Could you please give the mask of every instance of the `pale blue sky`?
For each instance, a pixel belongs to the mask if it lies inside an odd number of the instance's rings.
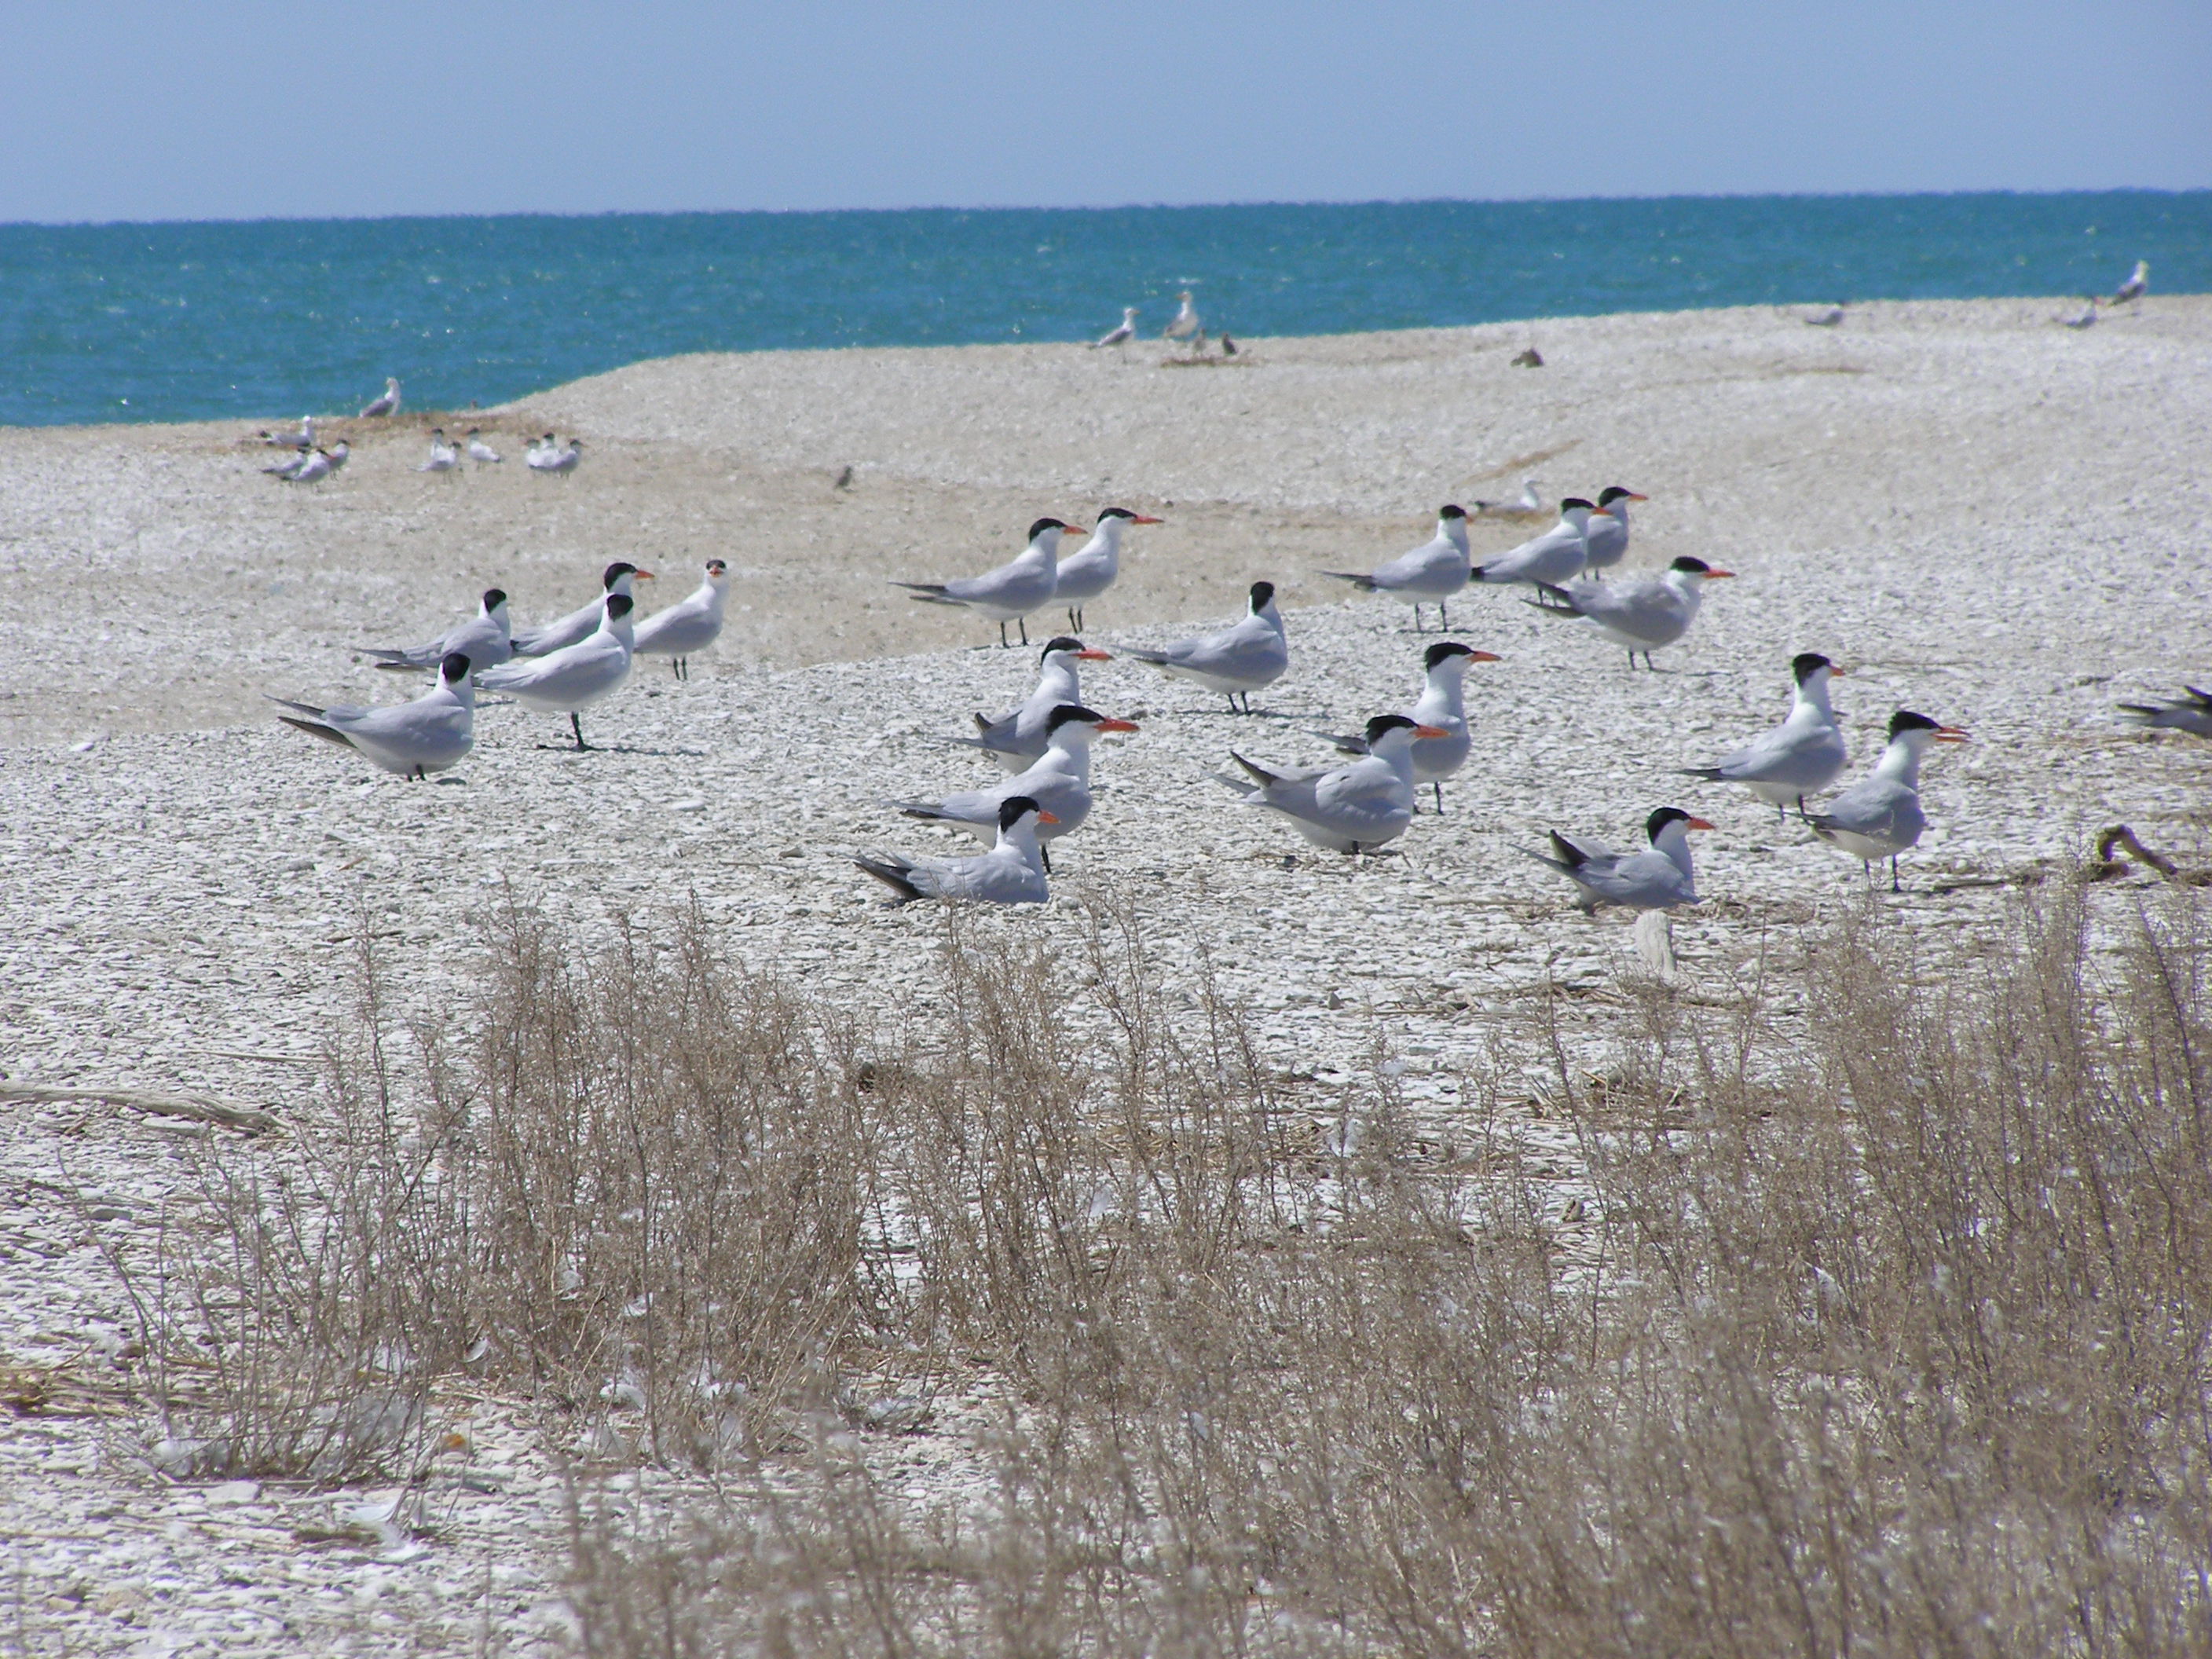
[[[0,221],[1236,201],[2212,185],[2212,3],[2205,0],[1881,0],[1862,4],[1382,0],[1371,4],[1144,3],[745,4],[374,0],[363,3],[0,3]]]

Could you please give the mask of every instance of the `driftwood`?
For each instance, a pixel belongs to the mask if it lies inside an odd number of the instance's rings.
[[[283,1133],[283,1126],[277,1118],[265,1112],[202,1095],[184,1095],[117,1086],[91,1087],[47,1086],[0,1079],[0,1098],[51,1103],[107,1102],[144,1115],[185,1119],[218,1125],[251,1134]]]

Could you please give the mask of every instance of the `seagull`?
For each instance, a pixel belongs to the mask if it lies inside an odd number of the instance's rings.
[[[447,441],[441,428],[434,428],[430,435],[429,458],[416,470],[422,472],[450,473],[459,467],[461,458],[458,448]]]
[[[580,733],[580,711],[609,696],[629,675],[633,656],[632,600],[627,593],[610,592],[603,600],[603,616],[598,629],[580,641],[541,656],[510,661],[480,676],[482,688],[507,692],[526,707],[542,713],[568,713],[578,752],[589,749]]]
[[[484,465],[501,463],[503,458],[481,438],[480,428],[471,428],[466,435],[465,447],[468,457],[480,467]]]
[[[1106,347],[1121,347],[1136,335],[1135,319],[1138,314],[1138,307],[1124,307],[1122,321],[1119,325],[1091,343],[1092,349]]]
[[[1158,525],[1164,521],[1116,507],[1102,511],[1096,528],[1081,548],[1057,562],[1055,598],[1066,603],[1071,628],[1079,633],[1082,630],[1084,602],[1102,596],[1117,580],[1121,537],[1128,526]]]
[[[296,465],[276,472],[281,482],[290,483],[311,483],[319,482],[331,475],[340,463],[327,451],[318,448],[303,457]]]
[[[2107,303],[2115,306],[2138,300],[2147,293],[2148,279],[2148,261],[2138,259],[2130,276],[2112,295]]]
[[[1547,616],[1589,620],[1603,635],[1627,648],[1632,669],[1639,651],[1650,668],[1650,651],[1675,643],[1685,635],[1701,607],[1703,583],[1713,580],[1733,579],[1735,573],[1712,567],[1693,556],[1683,555],[1656,575],[1607,584],[1583,583],[1571,588],[1547,582],[1539,583],[1540,599],[1528,602]]]
[[[1595,504],[1582,498],[1571,497],[1561,501],[1559,521],[1542,534],[1471,569],[1471,579],[1486,584],[1500,585],[1523,582],[1564,583],[1582,569],[1585,561],[1587,526]]]
[[[385,392],[360,410],[360,417],[364,418],[392,416],[398,412],[401,403],[400,382],[395,378],[387,376]]]
[[[1249,614],[1231,628],[1213,633],[1178,641],[1161,648],[1124,647],[1125,654],[1227,695],[1232,713],[1237,711],[1238,695],[1243,696],[1243,713],[1250,713],[1250,693],[1278,680],[1288,667],[1286,629],[1276,605],[1273,584],[1262,580],[1251,584]]]
[[[356,750],[382,770],[418,780],[457,764],[472,748],[474,701],[471,658],[456,651],[443,657],[438,683],[417,698],[403,704],[374,708],[348,706],[320,707],[280,698],[270,699],[298,713],[277,717],[284,723],[337,745]]]
[[[2119,704],[2121,720],[2126,724],[2144,728],[2179,730],[2202,737],[2212,738],[2212,694],[2195,687],[2184,685],[2185,698],[2158,704]]]
[[[1050,896],[1037,834],[1039,824],[1053,823],[1053,816],[1031,799],[1016,794],[1000,805],[996,843],[989,852],[968,859],[908,859],[896,854],[865,854],[854,856],[857,867],[893,889],[896,906],[929,897],[951,902],[1045,903]]]
[[[1838,327],[1844,319],[1845,309],[1844,304],[1838,303],[1807,315],[1802,319],[1808,325],[1827,328]]]
[[[1628,503],[1645,501],[1649,498],[1620,486],[1611,486],[1601,493],[1596,507],[1587,520],[1585,573],[1601,579],[1602,572],[1619,564],[1627,552],[1630,532]]]
[[[1802,817],[1806,796],[1830,787],[1848,762],[1845,738],[1829,702],[1829,681],[1844,672],[1821,653],[1806,653],[1795,657],[1791,665],[1795,685],[1792,709],[1784,723],[1711,767],[1682,769],[1686,775],[1711,781],[1741,782],[1760,799],[1777,806],[1778,817],[1787,821],[1786,806],[1794,802]]]
[[[1870,885],[1873,863],[1884,857],[1890,859],[1893,892],[1899,891],[1896,857],[1916,844],[1927,825],[1918,794],[1918,770],[1929,742],[1965,743],[1969,734],[1911,711],[1899,710],[1889,721],[1887,745],[1870,775],[1839,793],[1822,811],[1807,815],[1808,824],[1823,839],[1860,858]]]
[[[918,601],[970,608],[999,623],[1002,647],[1007,645],[1006,622],[1016,620],[1021,629],[1021,644],[1027,646],[1025,617],[1053,600],[1057,587],[1057,550],[1062,536],[1073,527],[1056,518],[1038,518],[1029,528],[1024,551],[1013,560],[980,576],[934,584],[895,580],[890,584],[905,588]]]
[[[1698,902],[1687,835],[1690,830],[1711,830],[1715,826],[1673,806],[1653,811],[1645,823],[1650,848],[1624,854],[1594,837],[1571,838],[1555,830],[1549,832],[1552,854],[1519,848],[1525,855],[1571,878],[1580,890],[1576,902],[1587,914],[1607,903],[1639,910],[1662,910]]]
[[[1406,832],[1414,812],[1414,787],[1411,745],[1416,738],[1437,739],[1449,736],[1443,728],[1419,724],[1402,714],[1376,715],[1366,723],[1364,757],[1326,771],[1270,772],[1231,750],[1231,756],[1252,782],[1218,775],[1218,781],[1241,793],[1245,805],[1272,809],[1284,815],[1309,842],[1348,855],[1372,852]]]
[[[1546,503],[1539,493],[1539,482],[1534,477],[1523,478],[1522,496],[1510,501],[1476,501],[1475,507],[1479,515],[1498,517],[1524,517],[1538,515],[1546,510]]]
[[[1194,351],[1202,349],[1206,337],[1201,320],[1194,306],[1192,293],[1186,289],[1179,293],[1180,309],[1163,331],[1163,338],[1188,343]]]
[[[458,652],[467,656],[475,672],[507,662],[513,654],[507,594],[497,587],[483,591],[477,616],[454,627],[435,641],[411,648],[362,647],[364,653],[380,659],[376,665],[379,669],[401,672],[428,669],[438,665],[448,656]]]
[[[2082,311],[2071,315],[2054,314],[2053,319],[2073,330],[2085,330],[2094,326],[2099,319],[2099,301],[2093,297],[2084,299]]]
[[[1455,504],[1440,508],[1435,533],[1428,542],[1382,565],[1368,574],[1325,570],[1320,573],[1352,584],[1362,592],[1382,593],[1413,605],[1415,632],[1421,632],[1421,605],[1433,601],[1439,612],[1440,629],[1449,626],[1446,601],[1468,582],[1470,560],[1465,511]]]
[[[1462,767],[1472,748],[1464,708],[1464,674],[1472,663],[1502,661],[1499,656],[1454,641],[1440,641],[1430,646],[1424,654],[1424,690],[1405,714],[1419,726],[1439,729],[1446,735],[1434,738],[1417,738],[1411,745],[1414,780],[1431,782],[1437,813],[1442,813],[1441,780],[1455,775]],[[1366,740],[1363,736],[1318,733],[1344,753],[1366,753]]]
[[[1079,639],[1063,635],[1048,641],[1041,651],[1039,677],[1035,689],[1020,708],[994,720],[979,712],[973,716],[979,737],[950,739],[956,744],[982,749],[1010,771],[1019,771],[1045,753],[1050,715],[1062,704],[1081,704],[1079,662],[1111,660],[1107,651],[1085,647]]]
[[[603,573],[603,594],[577,610],[539,628],[518,629],[513,635],[514,655],[520,657],[543,656],[586,639],[599,628],[603,620],[603,599],[611,593],[633,597],[635,580],[654,580],[653,573],[619,560],[606,566]]]
[[[1079,704],[1065,703],[1055,708],[1048,718],[1048,745],[1044,755],[1028,768],[1000,785],[951,795],[935,801],[907,800],[892,803],[908,817],[962,826],[986,841],[995,838],[1001,802],[1014,795],[1033,799],[1054,815],[1050,826],[1040,831],[1040,840],[1047,842],[1080,828],[1094,804],[1090,787],[1090,750],[1098,735],[1139,731],[1135,722],[1106,716]],[[1045,871],[1051,871],[1048,851],[1042,855]]]
[[[711,647],[722,629],[727,594],[726,562],[718,558],[707,561],[702,585],[685,599],[654,614],[635,626],[634,649],[636,654],[667,656],[672,659],[672,671],[678,678],[688,680],[688,658]]]

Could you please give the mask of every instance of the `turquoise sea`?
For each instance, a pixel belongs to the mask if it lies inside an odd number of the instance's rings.
[[[288,417],[356,408],[398,374],[414,408],[489,404],[641,359],[690,351],[1084,339],[1104,331],[1131,303],[1155,334],[1188,285],[1211,326],[1243,335],[1310,334],[1732,304],[2109,292],[2145,257],[2157,292],[2212,290],[2212,191],[1618,199],[1547,202],[490,217],[0,227],[0,424]]]

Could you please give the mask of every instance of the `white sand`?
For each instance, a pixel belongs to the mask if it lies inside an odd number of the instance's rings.
[[[1942,943],[1965,942],[2105,822],[2201,862],[2212,750],[2116,731],[2113,702],[2205,673],[2212,300],[2163,298],[2081,335],[2056,327],[2044,302],[1864,306],[1835,332],[1761,310],[1253,344],[1235,367],[1170,370],[1064,346],[706,357],[644,365],[545,394],[495,426],[581,432],[588,459],[568,483],[504,472],[448,480],[417,476],[418,428],[373,436],[337,483],[313,493],[264,481],[230,426],[1,433],[0,1069],[21,1079],[191,1085],[291,1110],[301,1068],[242,1055],[311,1056],[343,1000],[355,906],[366,903],[425,999],[465,979],[468,927],[506,884],[596,934],[623,912],[658,935],[691,895],[744,960],[804,969],[817,988],[926,1012],[936,915],[884,912],[843,849],[954,846],[876,801],[967,785],[979,769],[933,738],[1020,695],[1030,656],[970,648],[996,630],[900,599],[883,579],[975,569],[1011,552],[1030,518],[1119,501],[1171,520],[1134,537],[1125,587],[1091,607],[1094,636],[1152,638],[1232,613],[1253,575],[1279,580],[1291,605],[1292,671],[1249,720],[1125,661],[1090,675],[1087,699],[1146,727],[1101,752],[1099,810],[1062,853],[1060,891],[1133,896],[1174,982],[1195,976],[1199,948],[1256,1009],[1276,1061],[1317,1074],[1316,1113],[1379,1036],[1406,1057],[1412,1103],[1447,1126],[1493,1040],[1518,1054],[1530,989],[1547,975],[1601,994],[1628,952],[1626,923],[1574,916],[1563,884],[1513,853],[1555,823],[1626,839],[1650,806],[1680,800],[1722,826],[1698,845],[1705,904],[1677,936],[1692,983],[1716,989],[1814,915],[1856,901],[1858,869],[1743,794],[1677,777],[1780,717],[1794,651],[1836,655],[1856,773],[1900,703],[1972,728],[1978,743],[1930,766],[1931,834],[1887,913]],[[1524,469],[1561,493],[1620,483],[1644,490],[1632,565],[1692,551],[1738,570],[1659,675],[1630,674],[1616,650],[1488,592],[1455,604],[1455,634],[1508,659],[1471,676],[1476,755],[1442,818],[1419,818],[1400,859],[1329,861],[1206,780],[1230,746],[1286,763],[1318,757],[1304,727],[1340,728],[1410,695],[1419,647],[1401,606],[1345,597],[1312,568],[1360,565],[1421,540],[1440,501],[1510,492]],[[658,566],[678,598],[710,553],[732,557],[742,584],[720,661],[682,686],[649,668],[588,724],[617,753],[544,752],[554,721],[488,709],[459,783],[404,785],[276,725],[258,695],[396,694],[345,647],[423,638],[494,581],[530,617],[576,604],[610,556]],[[204,1525],[198,1497],[147,1487],[84,1422],[0,1436],[0,1530],[34,1540],[25,1571],[125,1583],[179,1574],[179,1628],[247,1630],[253,1597],[217,1589],[211,1556],[353,1590],[359,1559],[294,1557],[283,1526]],[[111,1115],[0,1105],[16,1131],[0,1149],[0,1356],[58,1352],[126,1311],[82,1225],[44,1183],[110,1195],[134,1212],[100,1228],[143,1260],[157,1206],[184,1173],[154,1133]],[[459,1504],[451,1546],[391,1571],[380,1607],[407,1622],[452,1616],[493,1548],[520,1575],[501,1608],[549,1597],[560,1508],[524,1433],[479,1425],[520,1473],[514,1496]],[[118,1650],[143,1636],[112,1616],[53,1613],[85,1651]],[[1059,906],[990,923],[1018,935],[1070,927]],[[550,1615],[496,1620],[526,1651]],[[1601,1051],[1601,1000],[1574,1039]],[[1503,547],[1525,531],[1482,526],[1478,547]],[[1507,366],[1533,337],[1551,366]],[[862,670],[834,659],[913,653]]]

